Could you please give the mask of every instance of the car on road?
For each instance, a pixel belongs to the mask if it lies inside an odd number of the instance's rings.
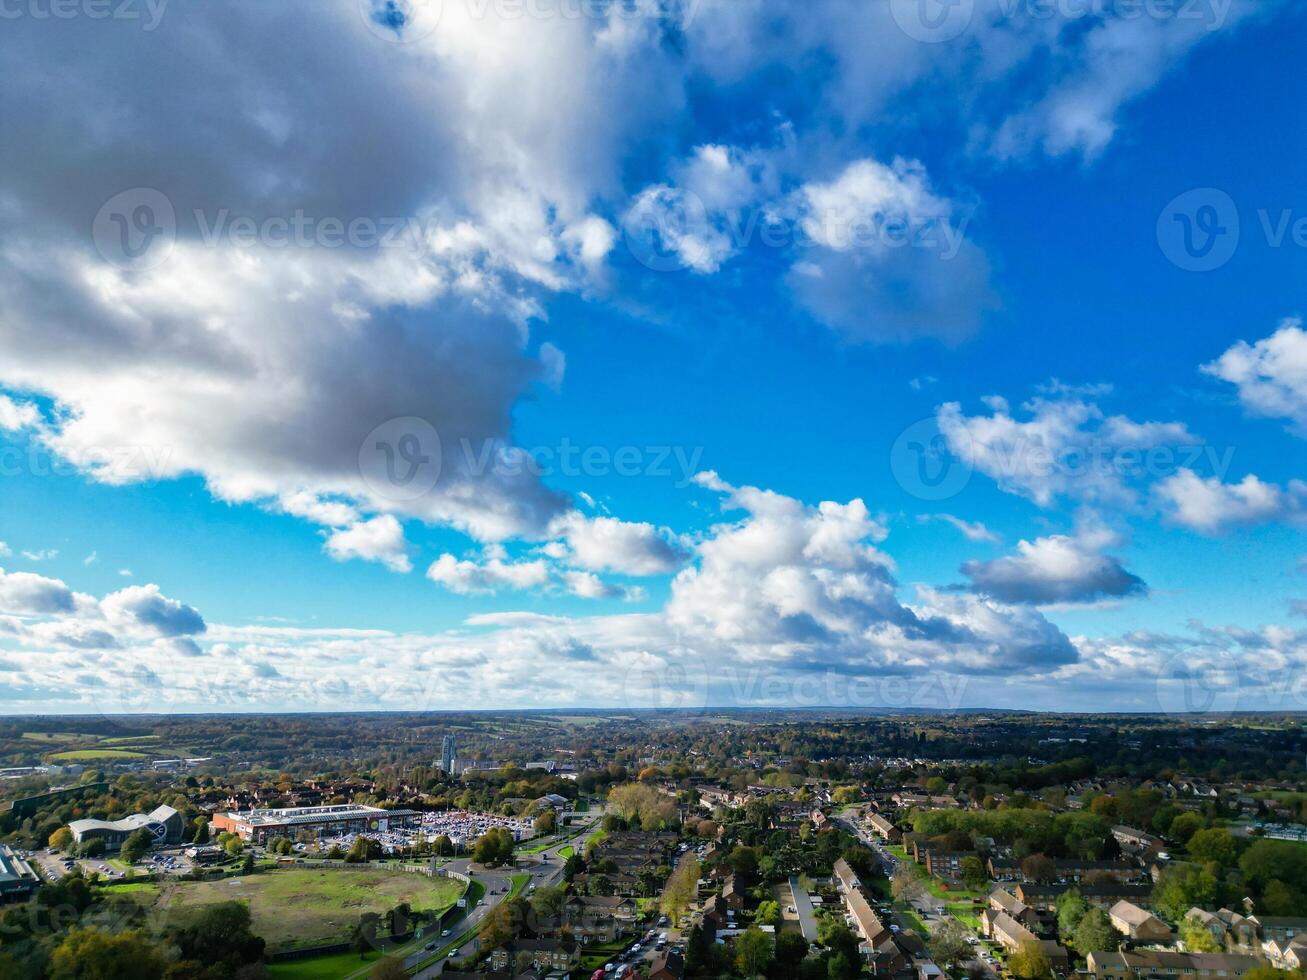
[[[447,938],[451,933],[451,929],[446,929],[441,932],[441,938]]]

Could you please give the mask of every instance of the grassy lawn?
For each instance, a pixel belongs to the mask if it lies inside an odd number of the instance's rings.
[[[416,909],[439,912],[451,907],[463,892],[463,884],[453,879],[375,870],[327,870],[292,868],[271,870],[254,875],[203,882],[177,882],[118,886],[114,891],[128,894],[169,916],[183,917],[195,908],[224,901],[241,900],[250,905],[255,933],[265,938],[271,951],[343,940],[363,912],[383,913],[403,901]]]
[[[349,952],[267,965],[266,969],[269,976],[281,980],[337,980],[357,971],[381,958],[381,954],[374,950],[363,954]]]
[[[924,938],[929,938],[929,931],[913,907],[900,903],[895,906],[895,914],[901,928],[911,929]]]
[[[144,753],[120,749],[83,749],[55,753],[48,757],[52,761],[87,761],[111,759],[135,759],[146,758]]]
[[[620,941],[614,943],[598,946],[588,946],[583,948],[580,964],[580,970],[585,974],[601,968],[623,952],[629,945],[629,941]]]
[[[575,854],[575,850],[573,846],[569,844],[559,849],[558,856],[565,860],[571,857]]]

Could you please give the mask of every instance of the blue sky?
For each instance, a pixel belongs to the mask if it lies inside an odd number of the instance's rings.
[[[1301,708],[1307,511],[1307,337],[1300,325],[1307,211],[1297,176],[1306,153],[1298,74],[1305,18],[1284,3],[1098,4],[958,3],[948,38],[923,33],[915,2],[695,3],[515,7],[458,0],[381,9],[366,0],[224,17],[176,0],[135,18],[48,18],[25,6],[0,64],[21,83],[0,97],[16,136],[0,152],[0,436],[6,456],[0,522],[0,690],[9,711],[687,704],[743,701],[895,703],[890,679],[918,684],[923,706]],[[921,445],[941,450],[956,486],[942,498],[912,478]],[[403,232],[385,244],[330,228],[360,221]],[[1087,447],[1125,470],[1074,469]],[[392,479],[419,456],[427,467],[415,484]]]

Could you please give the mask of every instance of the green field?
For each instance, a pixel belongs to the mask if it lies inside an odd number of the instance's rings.
[[[50,761],[90,761],[108,759],[140,759],[145,757],[145,753],[120,749],[82,749],[55,753],[49,756]]]
[[[463,892],[462,882],[452,879],[370,869],[365,870],[292,868],[205,882],[172,882],[159,885],[119,887],[115,892],[125,893],[165,916],[184,918],[192,910],[203,905],[232,900],[246,901],[252,911],[254,932],[267,940],[270,951],[345,940],[363,912],[383,913],[404,901],[415,910],[443,911],[453,905]]]
[[[363,954],[349,952],[300,960],[269,964],[266,968],[268,975],[279,980],[323,980],[348,976],[374,963],[381,958],[381,954],[373,950]]]

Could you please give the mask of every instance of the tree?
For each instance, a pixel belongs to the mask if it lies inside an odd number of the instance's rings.
[[[496,867],[512,862],[514,841],[511,831],[503,827],[493,827],[476,840],[472,854],[472,860],[488,867]]]
[[[1303,980],[1303,975],[1301,971],[1292,971],[1280,969],[1267,965],[1259,965],[1248,970],[1243,976],[1243,980]]]
[[[968,888],[977,891],[984,889],[990,879],[984,862],[978,856],[970,855],[962,859],[960,866],[963,875],[964,883]]]
[[[1169,919],[1177,922],[1194,906],[1204,907],[1212,905],[1216,898],[1217,882],[1208,871],[1189,865],[1173,865],[1166,869],[1153,890],[1153,905]]]
[[[238,900],[203,906],[187,924],[173,933],[173,938],[185,959],[193,959],[205,964],[226,964],[234,968],[242,964],[252,963],[262,959],[265,941],[251,932],[251,915],[248,905]]]
[[[1051,964],[1047,955],[1037,941],[1028,940],[1009,957],[1008,966],[1013,975],[1024,980],[1043,980],[1051,976]]]
[[[1201,861],[1215,864],[1220,868],[1234,867],[1238,857],[1238,845],[1232,834],[1224,828],[1206,828],[1196,831],[1190,838],[1187,846],[1191,855]]]
[[[1185,811],[1179,814],[1173,819],[1168,830],[1169,836],[1182,844],[1187,844],[1190,838],[1203,827],[1203,819],[1197,814]]]
[[[1058,922],[1058,931],[1061,936],[1068,937],[1072,936],[1087,912],[1089,907],[1077,889],[1072,888],[1058,896],[1056,907]]]
[[[1022,860],[1021,865],[1022,873],[1027,879],[1038,882],[1052,882],[1056,877],[1056,866],[1053,860],[1042,853],[1036,853],[1028,856]]]
[[[1086,956],[1093,951],[1109,951],[1119,946],[1120,939],[1105,913],[1100,908],[1090,908],[1081,919],[1071,939],[1071,943],[1078,952]]]
[[[698,859],[692,855],[682,859],[665,884],[659,903],[660,912],[674,922],[680,919],[688,909],[696,894],[701,871]]]
[[[1221,946],[1217,939],[1210,929],[1197,920],[1185,917],[1180,924],[1180,936],[1186,950],[1193,952],[1222,952]]]
[[[447,834],[441,834],[436,837],[432,843],[433,851],[438,856],[445,857],[454,856],[455,850],[452,839]]]
[[[345,859],[349,863],[360,863],[380,859],[384,853],[380,841],[366,836],[360,836],[355,838]]]
[[[231,857],[239,856],[244,851],[244,843],[239,837],[233,836],[227,840],[223,846],[226,853]]]
[[[909,902],[919,899],[926,894],[925,873],[920,867],[914,864],[906,864],[901,866],[891,881],[891,893],[894,898],[900,901]]]
[[[757,925],[770,925],[775,926],[779,924],[781,916],[779,904],[774,900],[765,900],[760,902],[756,911],[754,920]]]
[[[765,973],[774,956],[774,945],[771,937],[756,927],[751,927],[735,939],[736,963],[741,973],[746,977],[756,977]]]
[[[379,960],[374,966],[369,975],[370,980],[407,980],[409,974],[401,958],[393,956],[386,956]]]
[[[208,817],[201,816],[196,819],[193,832],[192,842],[196,844],[203,844],[207,843],[209,836],[209,821]]]
[[[71,831],[68,827],[64,826],[55,831],[48,839],[48,846],[51,850],[62,851],[68,850],[72,845],[74,840]]]
[[[147,940],[142,932],[134,930],[113,934],[94,928],[74,927],[51,954],[49,978],[53,980],[158,980],[164,976],[165,962],[159,950]]]
[[[783,975],[790,975],[797,966],[807,956],[809,949],[809,944],[800,931],[787,931],[777,934],[775,945],[774,958]]]
[[[541,836],[555,834],[557,827],[557,816],[555,811],[551,808],[545,810],[538,815],[534,822],[534,827],[536,834]]]
[[[517,925],[522,917],[523,902],[517,898],[499,904],[491,909],[482,920],[478,933],[481,949],[488,950],[505,945],[513,940],[517,934]]]
[[[136,863],[149,849],[153,841],[152,836],[148,830],[143,827],[129,834],[121,846],[120,853],[121,859],[130,865]]]
[[[951,968],[971,958],[971,950],[968,941],[969,932],[956,920],[950,918],[934,931],[929,940],[928,945],[932,958],[939,964]]]

